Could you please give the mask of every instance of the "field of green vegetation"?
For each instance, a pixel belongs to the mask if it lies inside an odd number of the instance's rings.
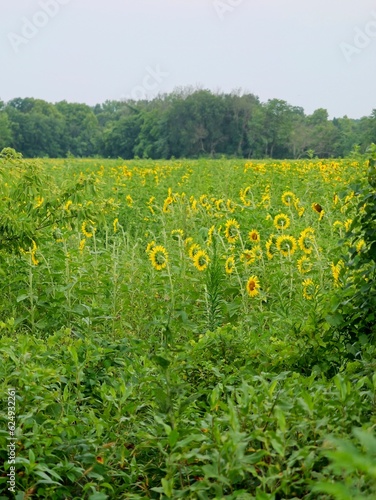
[[[25,160],[12,149],[0,153],[0,270],[1,276],[0,327],[0,382],[3,399],[0,416],[0,499],[225,499],[258,500],[307,499],[370,500],[376,498],[376,389],[375,334],[376,288],[375,283],[376,235],[375,151],[341,160],[310,159],[295,161],[200,160],[163,161],[141,160]],[[15,444],[15,487],[9,481],[13,460],[8,443]],[[15,393],[15,407],[8,402]]]

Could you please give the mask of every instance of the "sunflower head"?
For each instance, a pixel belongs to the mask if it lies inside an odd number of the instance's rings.
[[[254,229],[253,229],[248,233],[249,241],[252,243],[259,243],[260,241],[260,235],[258,231]]]
[[[195,253],[195,254],[193,258],[193,263],[196,269],[201,272],[205,270],[207,268],[210,261],[209,257],[205,251],[204,250],[200,250]]]
[[[283,193],[281,199],[283,204],[288,207],[292,206],[295,203],[296,197],[294,193],[290,191],[288,191]]]
[[[290,219],[288,216],[282,213],[281,214],[277,214],[274,218],[273,224],[277,230],[282,230],[287,229],[290,225],[291,224]]]
[[[167,266],[168,258],[168,254],[166,250],[163,246],[159,245],[157,245],[150,251],[149,256],[149,258],[154,268],[159,271],[165,269]]]
[[[316,286],[311,278],[308,278],[303,281],[303,297],[307,300],[311,300],[314,298],[315,294],[317,291],[318,287]]]
[[[234,219],[231,219],[226,222],[225,227],[225,236],[228,242],[232,244],[236,242],[239,236],[239,230],[240,226],[238,222]]]
[[[297,248],[297,244],[296,240],[293,236],[289,235],[283,235],[277,238],[276,247],[280,252],[283,256],[288,257],[294,254]]]
[[[312,209],[318,213],[319,215],[323,210],[323,209],[321,205],[317,203],[313,203],[312,205]]]
[[[259,280],[256,276],[251,276],[248,280],[246,286],[246,290],[249,296],[253,298],[259,294],[260,285]]]
[[[313,266],[312,267],[312,263],[310,260],[307,256],[304,256],[300,258],[297,263],[297,267],[300,274],[305,274],[311,271]]]
[[[235,268],[235,260],[234,256],[229,256],[226,261],[225,265],[225,269],[227,274],[232,274]]]
[[[309,227],[302,231],[298,240],[298,243],[300,248],[304,253],[308,255],[311,254],[314,246],[315,241],[314,234],[314,229],[310,227]]]

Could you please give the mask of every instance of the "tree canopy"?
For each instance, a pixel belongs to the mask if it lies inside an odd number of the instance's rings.
[[[329,119],[327,110],[320,108],[308,116],[301,107],[293,106],[283,100],[271,99],[264,103],[255,95],[238,92],[228,93],[214,93],[208,90],[187,88],[158,96],[149,101],[108,101],[94,106],[63,101],[53,104],[40,99],[26,98],[16,98],[6,103],[0,100],[0,148],[11,147],[19,151],[26,157],[65,157],[70,154],[79,157],[97,156],[128,159],[136,157],[155,159],[213,157],[222,156],[252,158],[299,158],[312,154],[322,157],[346,157],[355,147],[363,153],[371,143],[376,142],[376,108],[368,116],[357,120],[346,117]]]

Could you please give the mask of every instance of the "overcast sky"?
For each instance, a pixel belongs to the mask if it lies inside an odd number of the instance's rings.
[[[293,105],[302,106],[308,114],[320,107],[327,108],[330,117],[347,115],[353,118],[369,115],[376,106],[376,3],[371,0],[86,0],[0,0],[0,99],[7,101],[16,97],[33,97],[55,102],[66,99],[71,102],[101,103],[108,99],[121,99],[125,97],[152,97],[159,92],[171,92],[175,87],[192,86],[227,92],[238,89],[255,94],[264,102],[272,98],[282,99]]]

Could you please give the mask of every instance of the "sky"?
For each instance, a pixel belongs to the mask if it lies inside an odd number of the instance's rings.
[[[65,100],[72,102],[84,102],[90,105],[127,98],[148,98],[183,87],[203,88],[218,92],[242,91],[254,94],[263,102],[275,98],[285,100],[291,105],[303,107],[307,115],[319,108],[327,109],[331,118],[346,116],[357,118],[370,115],[376,107],[376,2],[370,0],[237,0],[2,0],[0,6],[0,100],[7,101],[17,97],[32,97],[54,102]]]

